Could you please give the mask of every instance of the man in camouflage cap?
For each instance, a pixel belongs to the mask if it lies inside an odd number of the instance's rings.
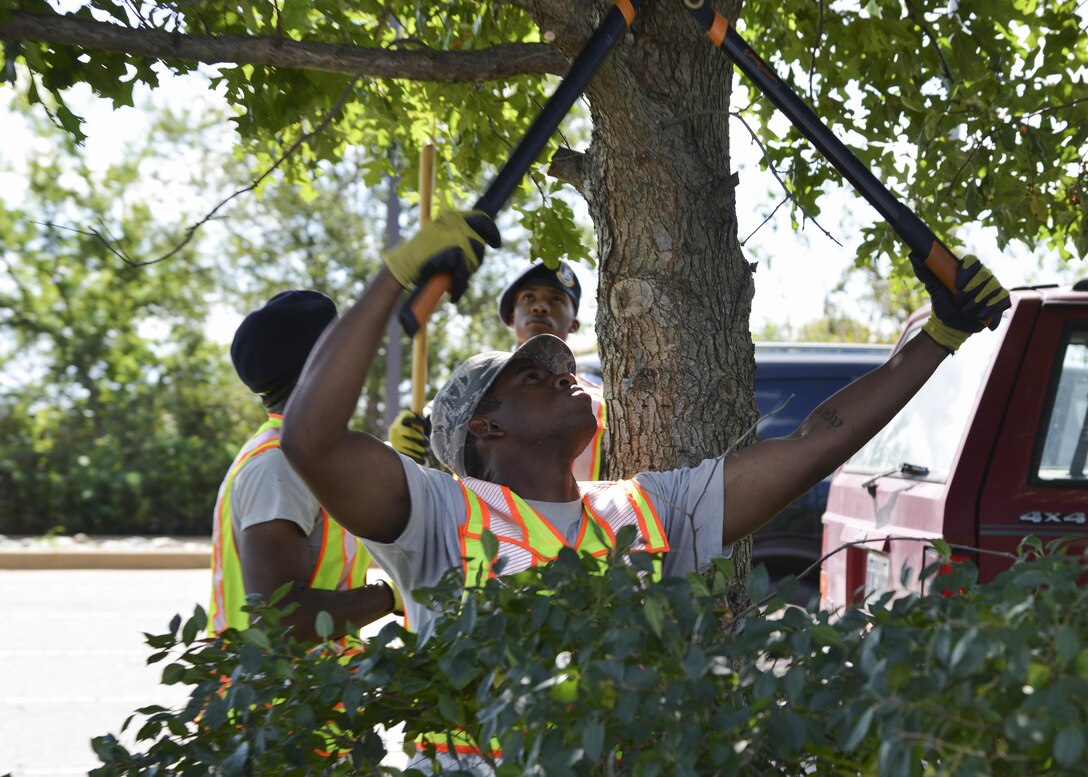
[[[577,317],[581,298],[581,285],[572,267],[563,261],[553,268],[541,262],[532,265],[510,282],[498,298],[498,317],[515,332],[516,349],[537,335],[548,334],[564,341],[581,327]],[[601,384],[585,375],[577,375],[577,381],[590,397],[594,416],[597,422],[596,432],[571,465],[576,479],[581,481],[598,480],[603,471],[606,407]],[[425,463],[425,452],[429,447],[441,462],[445,460],[434,448],[435,440],[431,436],[431,425],[435,419],[433,411],[430,419],[426,419],[409,410],[403,410],[395,420],[389,434],[390,443],[395,450],[411,457],[419,463]]]
[[[437,394],[432,405],[432,425],[431,444],[438,459],[451,471],[462,479],[473,473],[481,477],[481,463],[475,445],[476,437],[469,434],[470,427],[482,401],[508,364],[523,361],[552,375],[572,375],[576,368],[574,356],[561,339],[549,334],[541,334],[529,340],[513,352],[490,351],[476,355],[465,361]],[[572,389],[572,397],[578,393]]]

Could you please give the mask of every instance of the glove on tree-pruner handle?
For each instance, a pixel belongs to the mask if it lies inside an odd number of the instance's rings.
[[[534,120],[490,185],[472,209],[481,211],[494,220],[546,145],[556,129],[614,46],[630,26],[642,0],[614,0],[614,4],[576,57],[566,75]],[[399,321],[406,334],[414,336],[421,324],[427,321],[445,293],[452,288],[452,276],[448,274],[435,274],[413,291],[399,312]]]
[[[826,125],[736,32],[727,20],[713,9],[710,0],[683,0],[684,6],[705,30],[713,44],[727,53],[733,62],[882,216],[910,250],[912,262],[921,262],[953,294],[957,293],[956,276],[962,263],[935,235],[915,213],[900,202]],[[997,316],[982,321],[993,330],[999,323]]]

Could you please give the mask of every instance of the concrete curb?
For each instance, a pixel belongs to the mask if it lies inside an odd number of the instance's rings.
[[[0,552],[0,570],[107,569],[210,569],[210,553],[182,553],[160,552],[137,553],[125,552],[75,553],[27,551]]]
[[[113,537],[9,538],[0,538],[0,570],[125,569],[210,569],[210,542],[193,538],[136,537],[124,538]]]

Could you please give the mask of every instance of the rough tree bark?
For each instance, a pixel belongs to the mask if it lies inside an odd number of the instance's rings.
[[[587,90],[594,126],[592,144],[570,178],[588,202],[599,241],[600,272],[597,329],[609,416],[608,465],[611,476],[692,464],[723,451],[749,428],[756,416],[753,379],[754,359],[749,330],[753,280],[738,242],[735,193],[730,181],[728,112],[733,68],[677,2],[647,0],[626,39],[620,42]],[[574,55],[610,4],[602,2],[540,0],[522,3],[569,57]],[[743,575],[751,562],[749,542],[734,554]],[[718,3],[719,12],[734,19],[741,3]]]

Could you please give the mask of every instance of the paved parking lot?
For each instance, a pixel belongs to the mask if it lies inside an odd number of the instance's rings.
[[[19,777],[76,777],[100,764],[89,744],[92,737],[108,733],[118,734],[125,719],[138,708],[152,704],[179,705],[187,698],[188,686],[164,686],[159,683],[162,664],[146,666],[146,658],[152,651],[145,645],[143,633],[164,633],[175,613],[189,618],[197,604],[207,607],[211,576],[207,569],[125,570],[81,569],[0,569],[0,775]],[[398,731],[386,735],[390,764],[403,767],[407,760],[399,751]],[[385,618],[365,628],[364,634],[374,634],[385,624]],[[130,734],[121,740],[133,744]]]
[[[186,688],[159,685],[160,666],[147,667],[145,661],[150,652],[143,641],[143,632],[164,633],[173,614],[190,615],[198,602],[206,607],[210,573],[206,570],[80,570],[0,570],[0,774],[28,777],[84,775],[99,763],[89,745],[91,737],[119,730],[125,718],[141,705],[178,703],[186,698]]]

